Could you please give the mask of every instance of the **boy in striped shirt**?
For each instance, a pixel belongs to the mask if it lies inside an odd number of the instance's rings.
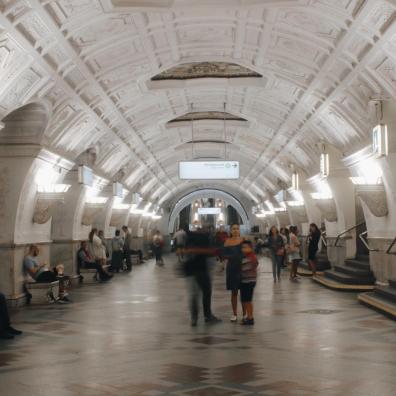
[[[252,302],[254,289],[256,285],[258,261],[256,256],[253,252],[252,242],[246,240],[242,242],[242,251],[243,257],[241,267],[241,278],[240,291],[241,301],[243,308],[246,313],[246,317],[242,320],[241,325],[254,325],[253,310],[253,304]]]

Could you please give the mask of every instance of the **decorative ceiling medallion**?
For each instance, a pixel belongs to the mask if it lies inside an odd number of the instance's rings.
[[[182,80],[204,78],[246,78],[248,77],[259,78],[263,77],[260,74],[245,67],[233,63],[219,62],[198,62],[196,63],[187,63],[176,66],[158,74],[151,79],[152,81],[169,80]]]
[[[204,120],[219,120],[236,121],[240,121],[247,122],[247,120],[243,118],[227,113],[215,111],[209,111],[205,112],[191,112],[184,115],[176,118],[167,123],[180,122]]]

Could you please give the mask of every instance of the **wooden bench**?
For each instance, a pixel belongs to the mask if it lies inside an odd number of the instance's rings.
[[[51,283],[38,283],[29,279],[25,284],[26,290],[30,293],[32,297],[31,302],[39,304],[43,304],[53,302],[52,295],[54,299],[59,299],[59,281],[49,282]]]

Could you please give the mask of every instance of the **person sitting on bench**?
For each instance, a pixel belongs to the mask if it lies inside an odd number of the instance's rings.
[[[17,330],[11,326],[10,319],[7,306],[6,298],[4,294],[0,292],[0,339],[13,339],[15,335],[18,335],[22,334],[22,331]]]
[[[23,265],[25,273],[29,275],[35,282],[40,283],[51,283],[59,280],[59,302],[71,302],[67,296],[65,284],[69,282],[69,277],[64,275],[63,273],[58,275],[57,273],[52,271],[47,268],[45,263],[39,264],[37,260],[39,253],[39,248],[36,244],[29,245],[29,250],[23,261]],[[28,292],[28,300],[30,301],[31,296]],[[51,297],[55,300],[54,296],[49,296]]]
[[[77,255],[78,269],[78,273],[81,277],[80,270],[83,269],[95,269],[99,275],[99,279],[102,281],[107,281],[112,278],[112,275],[106,273],[101,264],[97,262],[94,258],[90,256],[88,249],[88,245],[87,241],[82,241],[79,249]]]

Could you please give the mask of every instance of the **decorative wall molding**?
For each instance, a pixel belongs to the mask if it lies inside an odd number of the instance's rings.
[[[81,221],[84,226],[91,226],[94,222],[99,213],[104,210],[106,205],[104,204],[97,204],[85,203],[85,205]]]
[[[319,200],[314,200],[314,203],[319,209],[323,214],[325,219],[330,222],[336,222],[337,220],[337,212],[335,203],[334,199],[317,199]]]
[[[53,194],[49,193],[37,193],[37,198],[33,216],[33,222],[39,224],[44,224],[48,222],[55,212],[56,210],[60,210],[62,205],[64,204],[64,194],[60,194],[56,193]]]
[[[360,185],[356,187],[356,194],[367,206],[372,214],[377,217],[384,217],[388,215],[388,207],[385,189],[383,185]]]

